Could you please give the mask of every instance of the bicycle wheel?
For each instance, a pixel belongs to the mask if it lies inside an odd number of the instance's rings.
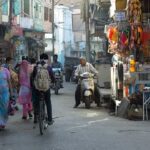
[[[40,101],[39,106],[39,126],[40,134],[43,135],[44,128],[44,124],[45,110],[44,101]]]

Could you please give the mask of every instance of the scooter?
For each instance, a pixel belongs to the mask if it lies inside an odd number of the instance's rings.
[[[54,91],[57,96],[59,92],[60,87],[61,89],[62,77],[61,73],[62,74],[61,68],[52,68],[53,73],[56,81],[55,82],[51,87]]]
[[[85,102],[85,107],[89,109],[91,104],[94,100],[94,74],[88,72],[84,72],[86,73],[81,74],[79,78],[80,78],[80,81],[79,81],[81,85],[81,100],[84,104]]]

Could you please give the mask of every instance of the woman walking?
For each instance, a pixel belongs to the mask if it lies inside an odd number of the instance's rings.
[[[32,116],[31,112],[32,110],[31,95],[30,77],[29,66],[29,62],[25,59],[23,59],[20,65],[19,78],[19,82],[20,86],[19,95],[18,100],[19,98],[19,103],[22,104],[23,108],[23,114],[22,119],[26,120],[28,115],[29,115],[29,118],[33,117]]]
[[[8,69],[3,67],[2,66],[1,61],[0,64],[0,130],[5,128],[6,124],[7,124],[8,116],[8,107],[10,96],[12,93],[10,78],[10,73]]]

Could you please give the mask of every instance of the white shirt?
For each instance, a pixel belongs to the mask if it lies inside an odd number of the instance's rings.
[[[98,73],[98,72],[93,66],[93,65],[87,62],[86,62],[85,66],[82,66],[81,64],[77,66],[77,69],[75,71],[75,76],[79,76],[81,74],[85,72],[89,72],[97,75]]]

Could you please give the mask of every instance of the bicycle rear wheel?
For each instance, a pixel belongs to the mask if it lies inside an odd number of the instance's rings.
[[[44,124],[45,112],[45,108],[44,104],[45,106],[44,101],[40,101],[39,106],[39,126],[40,134],[43,135],[44,129]]]

